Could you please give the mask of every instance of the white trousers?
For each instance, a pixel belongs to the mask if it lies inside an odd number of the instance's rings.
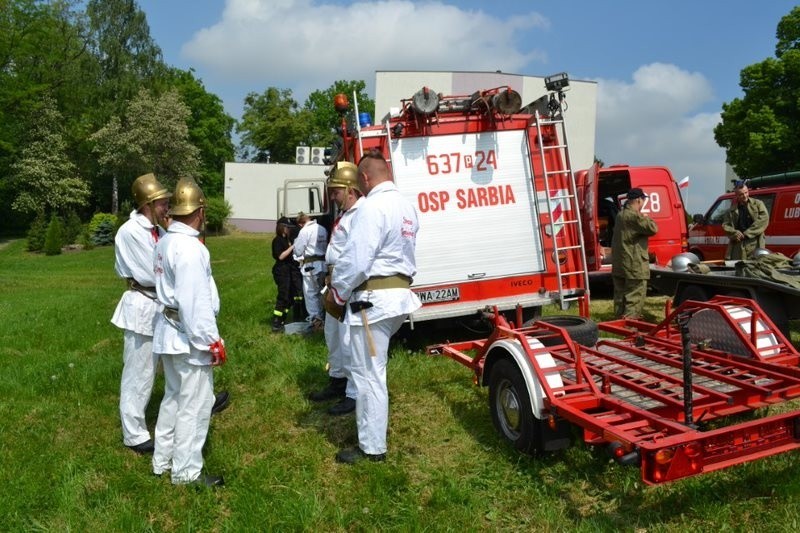
[[[152,351],[152,336],[136,333],[130,330],[124,330],[123,357],[123,366],[121,379],[119,407],[123,437],[123,441],[126,446],[134,446],[148,441],[151,437],[146,424],[145,413],[152,392],[158,358]]]
[[[325,268],[325,263],[322,261],[317,261],[302,265],[301,269],[303,284],[303,293],[305,300],[305,307],[310,319],[316,317],[322,319],[325,313],[323,305],[322,296],[320,292],[322,289],[318,281],[318,276]],[[307,270],[310,266],[311,270]]]
[[[388,361],[388,352],[390,337],[402,326],[405,316],[397,316],[378,321],[369,325],[375,356],[370,355],[371,349],[365,326],[349,325],[349,341],[351,357],[350,373],[356,388],[356,417],[359,445],[362,451],[368,454],[383,454],[387,450],[388,408],[388,391],[386,369]]]
[[[213,385],[213,371],[210,365],[200,366],[186,363],[187,354],[161,354],[165,378],[165,393],[160,408],[155,431],[155,449],[152,462],[154,473],[158,475],[171,470],[171,479],[173,484],[183,484],[192,482],[200,476],[203,465],[202,449],[206,440],[214,400]]]
[[[350,350],[349,345],[344,342],[344,335],[347,330],[347,326],[327,313],[325,313],[324,332],[328,353],[329,376],[333,378],[348,378],[346,396],[352,399],[356,399],[356,387],[350,375]]]

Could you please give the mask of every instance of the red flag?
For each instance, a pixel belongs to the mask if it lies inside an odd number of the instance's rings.
[[[680,189],[687,188],[688,188],[689,184],[689,176],[686,176],[678,182],[678,186]]]

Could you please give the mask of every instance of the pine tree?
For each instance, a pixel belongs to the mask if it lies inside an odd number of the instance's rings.
[[[63,227],[61,221],[58,216],[54,215],[51,218],[46,231],[44,246],[44,253],[49,256],[61,254],[61,250],[63,245]]]

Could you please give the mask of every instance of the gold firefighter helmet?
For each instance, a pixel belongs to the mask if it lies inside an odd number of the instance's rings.
[[[350,188],[357,189],[358,185],[357,181],[358,167],[352,163],[348,162],[336,162],[333,172],[327,181],[328,188]]]
[[[206,200],[202,191],[194,179],[190,177],[182,177],[178,181],[169,212],[169,216],[179,216],[188,215],[200,208],[206,206]]]
[[[132,185],[132,192],[137,209],[141,209],[141,207],[157,200],[171,197],[172,195],[157,179],[153,173],[149,173],[136,178]]]

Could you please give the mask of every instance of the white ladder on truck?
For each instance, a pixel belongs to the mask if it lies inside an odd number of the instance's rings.
[[[586,301],[589,294],[589,279],[586,264],[586,256],[583,244],[583,233],[578,201],[575,177],[572,168],[568,145],[566,126],[561,109],[551,117],[546,117],[539,114],[538,109],[535,113],[538,146],[545,187],[547,209],[550,217],[550,235],[553,240],[555,262],[558,283],[559,301],[562,310],[567,310],[571,301]],[[574,270],[565,269],[559,261],[561,253],[569,253],[578,250],[579,263]],[[559,170],[550,170],[547,163],[548,157],[553,152],[563,161],[564,167]],[[551,144],[545,144],[543,126],[554,126],[556,133],[556,141]],[[576,238],[567,240],[567,244],[561,246],[557,237],[558,229],[575,234]],[[578,279],[579,283],[571,285],[579,287],[572,293],[565,296],[564,289],[569,279]],[[568,176],[566,190],[553,184],[555,178]],[[556,221],[553,211],[566,203],[569,208],[560,211],[560,220]]]

